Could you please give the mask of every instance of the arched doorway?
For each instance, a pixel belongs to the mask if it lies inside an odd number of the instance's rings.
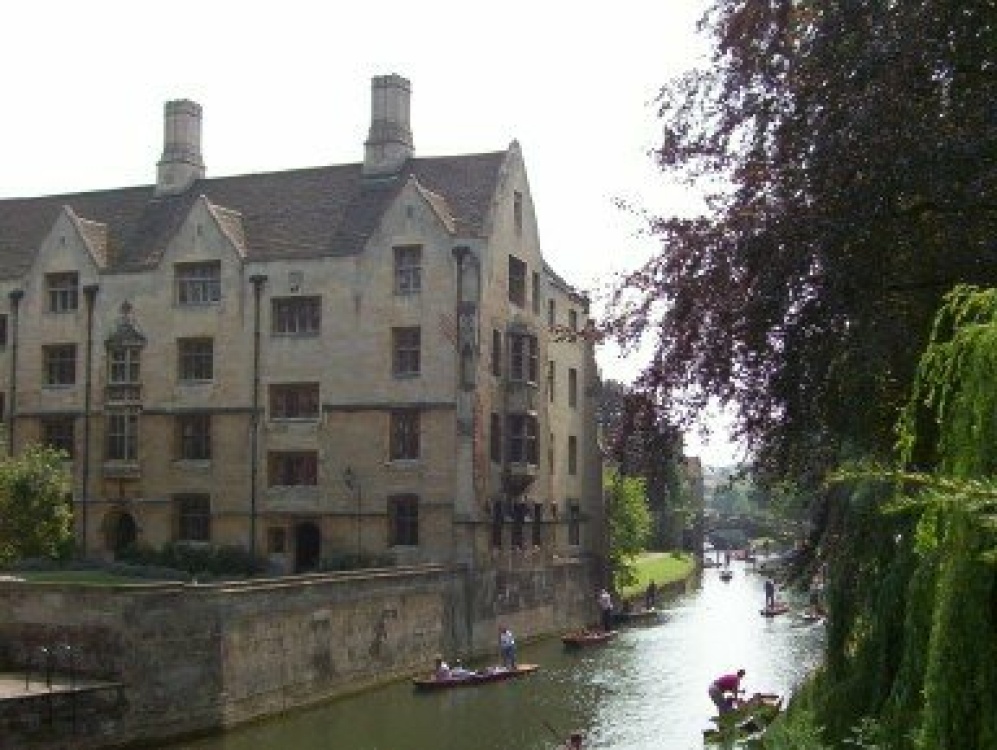
[[[313,522],[308,521],[297,524],[295,528],[295,573],[302,573],[316,570],[320,561],[321,549],[321,535],[317,526]]]
[[[120,511],[110,517],[107,522],[107,547],[116,557],[136,544],[137,537],[137,525],[132,515],[125,511]]]

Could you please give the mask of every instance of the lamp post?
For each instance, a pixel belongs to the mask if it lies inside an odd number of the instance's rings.
[[[356,519],[357,545],[356,549],[357,555],[357,563],[360,564],[362,553],[361,530],[361,502],[362,498],[361,485],[358,477],[351,466],[347,466],[344,471],[343,476],[344,483],[348,490],[355,494],[356,506]]]

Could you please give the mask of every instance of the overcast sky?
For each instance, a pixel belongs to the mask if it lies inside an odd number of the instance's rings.
[[[656,249],[653,241],[638,236],[640,221],[615,206],[618,198],[659,214],[696,206],[684,190],[668,184],[648,156],[658,132],[653,101],[661,84],[703,59],[705,45],[694,30],[706,0],[629,0],[599,4],[514,0],[485,4],[453,0],[346,2],[183,0],[156,3],[127,0],[34,0],[3,4],[0,52],[4,112],[0,124],[0,198],[27,196],[151,184],[162,149],[162,106],[169,99],[190,98],[204,107],[202,149],[208,177],[361,161],[370,115],[370,77],[395,72],[412,81],[412,130],[418,157],[501,150],[517,139],[523,150],[538,217],[543,252],[557,272],[595,297],[615,273],[636,266]],[[599,356],[604,376],[629,381],[639,369],[638,357],[622,358],[605,346]],[[707,444],[690,434],[688,450],[714,463],[729,460],[732,448],[718,435]]]

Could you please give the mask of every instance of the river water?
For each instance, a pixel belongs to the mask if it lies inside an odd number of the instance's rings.
[[[170,745],[169,750],[552,750],[573,729],[581,729],[591,750],[683,750],[703,747],[702,733],[714,711],[706,689],[715,676],[744,667],[747,673],[742,684],[748,691],[788,693],[819,663],[824,640],[824,625],[808,623],[792,613],[773,618],[762,617],[763,577],[737,562],[732,582],[720,582],[717,569],[705,569],[700,588],[667,604],[660,623],[628,628],[607,645],[570,652],[555,638],[519,647],[519,662],[540,664],[539,671],[518,680],[429,693],[415,693],[409,683],[399,683],[212,737]],[[804,604],[780,593],[800,610]]]

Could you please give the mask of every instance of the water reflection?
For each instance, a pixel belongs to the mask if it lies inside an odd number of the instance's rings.
[[[764,601],[763,578],[737,563],[731,583],[720,582],[716,569],[705,570],[701,588],[668,606],[664,623],[632,628],[607,645],[568,653],[557,638],[519,648],[520,661],[540,663],[541,671],[521,679],[478,687],[416,694],[408,684],[397,684],[218,736],[169,746],[169,750],[320,750],[552,750],[574,727],[586,731],[588,748],[607,750],[680,750],[703,747],[702,733],[714,708],[707,695],[708,683],[721,673],[743,667],[748,672],[742,685],[750,691],[787,693],[818,663],[823,643],[823,626],[805,623],[793,614],[769,619],[759,615]]]

